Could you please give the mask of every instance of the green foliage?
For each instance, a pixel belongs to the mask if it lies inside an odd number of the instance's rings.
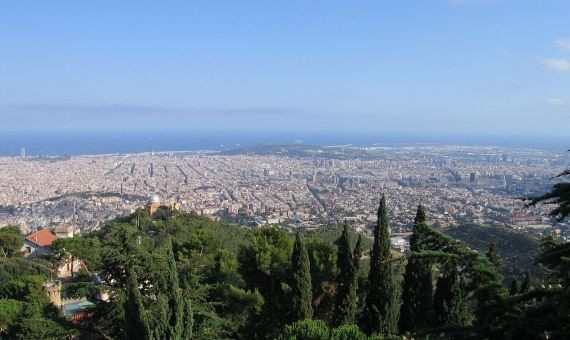
[[[360,271],[360,263],[362,255],[363,248],[362,243],[363,245],[363,239],[361,234],[359,234],[358,237],[356,244],[353,251],[353,266],[356,274]]]
[[[424,235],[427,231],[427,214],[425,208],[420,204],[417,209],[417,212],[414,220],[412,237],[411,235],[410,240],[410,249],[412,252],[421,250],[424,248],[423,244],[425,236]]]
[[[193,214],[178,214],[151,219],[146,211],[140,209],[130,216],[114,219],[92,235],[54,242],[56,252],[73,255],[89,263],[90,270],[99,273],[110,296],[109,302],[97,302],[94,320],[72,324],[60,318],[57,309],[50,304],[40,285],[50,276],[50,265],[45,261],[0,256],[0,327],[5,327],[8,338],[64,338],[98,332],[107,338],[190,339],[234,338],[239,339],[377,339],[394,334],[399,303],[400,259],[393,259],[390,250],[386,203],[384,199],[379,209],[374,242],[359,237],[354,247],[355,233],[348,229],[328,228],[303,232],[294,239],[285,229],[273,227],[246,229],[215,222]],[[563,338],[569,331],[570,246],[551,238],[544,240],[542,254],[538,258],[546,271],[545,286],[529,284],[525,292],[508,295],[492,256],[471,249],[427,224],[425,210],[419,206],[411,242],[412,253],[407,258],[402,300],[401,334],[411,331],[410,337],[533,338]],[[349,303],[337,303],[363,313],[363,330],[374,334],[367,338],[357,326],[342,323],[354,319],[331,315],[342,309],[333,305],[344,296]],[[97,286],[87,282],[88,277],[80,274],[65,289],[66,294],[91,296]],[[496,238],[498,252],[508,268],[509,258],[504,256],[508,245],[505,238],[491,237],[483,240],[482,233],[476,237],[487,250],[488,239]],[[367,261],[360,259],[368,244],[372,247],[368,283],[365,276]],[[433,276],[438,277],[436,291],[433,297]],[[290,319],[300,321],[285,326]],[[328,324],[341,326],[329,330]],[[304,244],[302,235],[310,236]],[[314,307],[313,320],[308,320]]]
[[[139,283],[135,272],[131,270],[127,283],[126,292],[127,299],[126,297],[124,308],[125,312],[125,322],[126,338],[134,340],[137,339],[150,339],[150,328],[148,322],[148,317],[143,304],[143,298],[139,290]]]
[[[549,281],[556,283],[560,283],[566,286],[570,286],[570,243],[564,243],[552,237],[546,237],[542,243],[542,253],[538,259],[539,263],[543,265],[547,271]]]
[[[15,256],[20,255],[20,250],[23,245],[23,239],[20,230],[17,226],[8,225],[0,228],[0,256],[7,257],[11,257]]]
[[[232,331],[240,338],[250,338],[254,336],[255,332],[251,332],[248,328],[249,325],[254,323],[256,319],[260,318],[263,306],[265,302],[263,297],[257,289],[253,291],[245,290],[241,288],[230,285],[228,290],[225,309],[226,313],[231,319]]]
[[[368,288],[364,310],[363,321],[364,328],[370,334],[378,332],[385,335],[396,334],[399,314],[399,290],[398,281],[395,276],[390,249],[388,215],[385,196],[383,196],[381,200],[377,215],[378,219],[376,227],[374,231],[374,242],[371,254]]]
[[[331,242],[314,237],[307,239],[307,250],[309,258],[313,296],[314,298],[314,317],[325,320],[331,319],[335,296],[334,296],[336,285],[334,281],[338,272],[337,267],[337,255],[336,248]]]
[[[489,226],[471,224],[467,224],[445,229],[445,233],[457,240],[464,242],[470,247],[481,252],[486,252],[490,247],[493,240],[496,244],[496,251],[502,263],[501,270],[502,275],[506,278],[513,277],[521,277],[525,275],[526,270],[530,270],[536,277],[540,276],[540,272],[538,266],[536,266],[534,258],[537,257],[540,251],[540,243],[538,239],[528,234],[501,227]]]
[[[344,324],[332,330],[330,338],[332,340],[365,340],[369,338],[355,325],[353,324]]]
[[[10,327],[16,322],[18,317],[22,314],[23,308],[23,304],[21,301],[12,299],[0,299],[0,335],[2,330],[7,329]]]
[[[281,335],[276,338],[282,340],[330,340],[330,332],[325,322],[321,320],[309,320],[301,320],[294,323],[286,326],[283,331]]]
[[[290,261],[293,245],[292,237],[284,230],[276,227],[266,227],[255,230],[250,245],[242,247],[238,255],[239,265],[239,270],[246,283],[246,288],[252,290],[257,288],[265,300],[272,302],[264,304],[260,319],[250,326],[257,336],[265,335],[275,331],[287,322],[285,316],[290,308],[290,301],[287,297],[289,276],[291,265]]]
[[[519,287],[518,282],[516,278],[516,277],[512,279],[509,291],[510,296],[511,295],[516,295],[519,291]]]
[[[144,236],[136,227],[129,224],[112,222],[105,225],[100,232],[101,252],[101,269],[100,274],[103,280],[114,287],[125,287],[127,280],[127,268],[131,268],[136,271],[139,276],[139,281],[143,284],[150,281],[152,272],[150,266],[154,261],[153,256],[146,245],[142,245],[142,241]]]
[[[408,259],[405,272],[403,285],[402,300],[399,323],[399,329],[401,333],[423,329],[431,326],[433,285],[432,280],[432,270],[430,260],[419,257],[412,254]]]
[[[340,238],[344,229],[344,224],[331,227],[323,227],[315,229],[301,231],[308,239],[319,239],[327,242],[333,244]],[[371,249],[373,244],[372,240],[365,237],[362,241],[362,250],[367,251]],[[348,233],[351,240],[356,240],[360,234],[353,230],[349,228]]]
[[[532,286],[532,279],[530,271],[527,271],[526,275],[525,273],[525,277],[522,283],[521,282],[520,293],[524,294],[529,292],[531,290]]]
[[[490,242],[490,243],[488,251],[487,250],[486,255],[489,260],[493,265],[497,271],[501,271],[501,261],[497,248],[497,242],[494,240]]]
[[[63,251],[70,254],[74,257],[82,260],[90,268],[97,268],[100,264],[101,261],[100,256],[100,243],[98,238],[88,238],[75,236],[77,237],[65,238],[60,238],[54,241],[51,247],[54,252]]]
[[[166,294],[160,294],[157,298],[156,304],[151,310],[152,320],[152,324],[151,328],[154,339],[166,338],[169,331],[170,326],[170,322],[166,322],[170,319],[170,313],[167,296]]]
[[[320,320],[314,320],[306,319],[287,325],[276,339],[281,340],[356,340],[379,339],[381,338],[375,336],[368,338],[355,324],[344,324],[333,329],[329,329],[324,321]]]
[[[345,224],[343,232],[341,236],[337,241],[338,254],[337,257],[337,264],[339,271],[337,278],[337,291],[333,321],[334,325],[341,325],[347,323],[353,323],[355,320],[357,304],[357,274],[349,237],[348,226]]]
[[[256,230],[254,234],[251,245],[243,248],[240,252],[239,260],[240,264],[240,272],[250,288],[259,287],[262,294],[267,293],[279,286],[281,282],[285,282],[290,268],[290,261],[292,250],[292,240],[285,230],[275,227],[267,227]]]
[[[192,303],[190,298],[186,297],[183,301],[184,305],[183,313],[182,332],[181,339],[189,340],[193,338],[193,334],[194,320],[193,316]]]
[[[450,263],[447,268],[437,282],[436,290],[434,296],[435,326],[443,327],[463,327],[468,325],[471,319],[468,303],[466,299],[466,295],[463,289],[464,285],[463,280],[456,263]]]
[[[462,265],[462,272],[465,277],[465,292],[473,302],[475,318],[475,325],[481,333],[488,337],[496,337],[499,333],[495,324],[504,318],[505,309],[503,308],[507,292],[502,282],[502,277],[488,259],[480,253],[472,251],[464,244],[453,240],[442,232],[424,224],[419,224],[414,229],[414,234],[417,230],[420,237],[416,237],[416,249],[409,258],[404,281],[404,289],[401,321],[402,331],[415,328],[413,324],[402,324],[402,320],[406,320],[411,306],[412,310],[417,310],[416,299],[410,298],[414,281],[425,282],[424,288],[420,290],[426,293],[430,290],[432,279],[427,280],[427,276],[432,276],[432,263],[443,263],[455,259],[460,260]],[[427,301],[431,294],[419,294],[418,301]],[[422,318],[420,320],[422,328],[430,324],[432,320]],[[428,303],[420,303],[423,309]],[[419,267],[415,270],[413,266]]]
[[[532,287],[530,275],[524,280],[529,282],[523,290],[528,292],[511,296],[502,303],[503,308],[508,312],[508,319],[493,323],[495,329],[510,338],[544,338],[561,339],[566,338],[570,332],[570,304],[569,267],[570,243],[563,243],[550,237],[544,240],[542,246],[542,253],[538,259],[548,272],[547,281],[545,287]]]
[[[167,338],[175,340],[180,339],[184,331],[184,323],[186,304],[180,291],[178,273],[171,244],[167,244],[168,268],[167,282],[168,292],[168,303],[170,311],[169,330],[168,328]],[[192,318],[192,314],[187,317]]]
[[[17,324],[13,328],[10,335],[13,339],[20,339],[24,340],[35,339],[56,340],[68,338],[76,334],[71,325],[64,326],[59,322],[51,318],[47,318],[43,315],[39,313],[34,313],[34,314],[21,318]]]
[[[308,319],[312,318],[313,313],[312,300],[312,287],[310,269],[310,264],[307,251],[303,237],[298,233],[297,233],[291,257],[291,267],[292,277],[290,286],[291,288],[291,307],[290,314],[293,321]]]
[[[46,261],[40,260],[30,261],[22,258],[12,257],[14,258],[0,258],[0,298],[5,298],[21,300],[29,293],[30,289],[41,289],[41,283],[48,279],[49,275],[49,267]]]
[[[21,305],[21,312],[16,318],[11,320],[11,326],[7,329],[8,339],[61,339],[71,337],[77,334],[77,330],[74,325],[60,317],[59,310],[51,304],[41,285],[44,278],[37,276],[24,276],[25,280],[25,295],[21,298],[17,298]],[[19,307],[11,306],[17,308]]]

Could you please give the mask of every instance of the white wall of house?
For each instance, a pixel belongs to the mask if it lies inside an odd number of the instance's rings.
[[[47,247],[40,247],[36,244],[30,241],[25,239],[24,244],[21,249],[22,253],[23,253],[24,257],[32,259],[34,258],[38,258],[51,255],[51,250]]]

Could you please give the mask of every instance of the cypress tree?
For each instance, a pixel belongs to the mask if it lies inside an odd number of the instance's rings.
[[[435,326],[466,326],[470,319],[470,315],[466,298],[463,288],[463,281],[456,264],[452,264],[443,276],[439,278],[434,296]]]
[[[415,219],[413,233],[410,239],[410,247],[412,252],[408,258],[405,270],[402,297],[402,303],[399,322],[399,331],[403,333],[429,327],[431,324],[433,293],[433,288],[431,263],[430,259],[418,256],[422,249],[424,240],[424,231],[427,227],[426,222],[426,215],[425,208],[419,204]]]
[[[404,276],[401,312],[399,326],[400,332],[404,333],[408,331],[413,331],[429,327],[431,323],[433,291],[431,264],[428,260],[411,255],[408,259]]]
[[[170,324],[169,326],[170,313],[168,304],[168,300],[166,294],[160,293],[157,298],[156,304],[154,305],[153,312],[154,318],[153,327],[153,333],[154,339],[166,339],[169,333]]]
[[[487,250],[486,255],[489,260],[493,265],[498,272],[500,272],[501,262],[500,256],[499,256],[497,248],[497,244],[495,240],[491,240],[488,251]]]
[[[313,311],[312,304],[312,288],[310,272],[310,266],[308,254],[304,241],[298,231],[297,233],[291,258],[292,270],[292,280],[291,284],[292,302],[292,309],[291,313],[292,321],[297,321],[312,318]]]
[[[531,275],[529,270],[527,270],[525,276],[525,277],[521,285],[520,292],[524,294],[524,293],[528,293],[531,290],[532,286],[532,280]]]
[[[364,328],[369,334],[376,333],[380,333],[385,335],[396,333],[399,306],[398,302],[399,294],[391,260],[388,218],[385,195],[381,200],[377,215],[378,219],[374,232],[374,244],[371,252],[370,265],[370,270],[368,280],[368,288],[364,310],[363,321]]]
[[[511,295],[515,295],[517,294],[519,290],[518,283],[516,277],[513,277],[510,288],[509,293]]]
[[[184,315],[183,328],[182,339],[189,340],[187,339],[192,339],[194,321],[193,318],[193,313],[191,301],[189,297],[184,298]]]
[[[168,338],[174,340],[181,339],[183,333],[184,321],[184,315],[185,303],[179,288],[179,283],[178,272],[171,243],[169,241],[168,250],[168,272],[167,276],[168,280],[167,282],[168,286],[168,305],[170,309],[170,314]]]
[[[427,214],[425,208],[422,204],[419,204],[417,210],[416,215],[414,221],[414,226],[416,226],[423,223],[427,223]]]
[[[126,299],[124,305],[126,338],[135,340],[138,339],[149,339],[150,329],[145,309],[144,309],[142,301],[142,296],[139,290],[139,286],[136,273],[132,270],[130,270],[126,288]]]
[[[427,215],[424,206],[420,204],[418,206],[416,215],[414,220],[413,229],[413,233],[410,239],[410,251],[419,251],[422,245],[421,244],[423,233],[423,229],[427,222]]]
[[[347,224],[345,222],[343,231],[340,237],[337,241],[337,267],[340,269],[336,279],[337,285],[337,291],[333,321],[333,324],[338,326],[347,323],[353,323],[355,318],[356,308],[356,275],[352,250],[351,251],[350,241]]]
[[[359,234],[355,247],[353,251],[353,266],[355,274],[355,279],[358,280],[358,278],[360,270],[360,260],[362,256],[362,236],[363,235]]]

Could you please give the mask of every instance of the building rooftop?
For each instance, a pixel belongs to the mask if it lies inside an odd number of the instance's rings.
[[[43,229],[37,232],[31,234],[26,237],[26,241],[27,240],[42,247],[50,246],[54,241],[58,239],[58,237],[50,230],[46,228]]]

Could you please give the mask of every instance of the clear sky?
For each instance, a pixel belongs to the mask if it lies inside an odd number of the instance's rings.
[[[37,1],[4,1],[0,2],[0,130],[125,129],[316,131],[356,131],[386,133],[448,133],[570,136],[570,0],[493,0],[291,1],[214,1]]]

